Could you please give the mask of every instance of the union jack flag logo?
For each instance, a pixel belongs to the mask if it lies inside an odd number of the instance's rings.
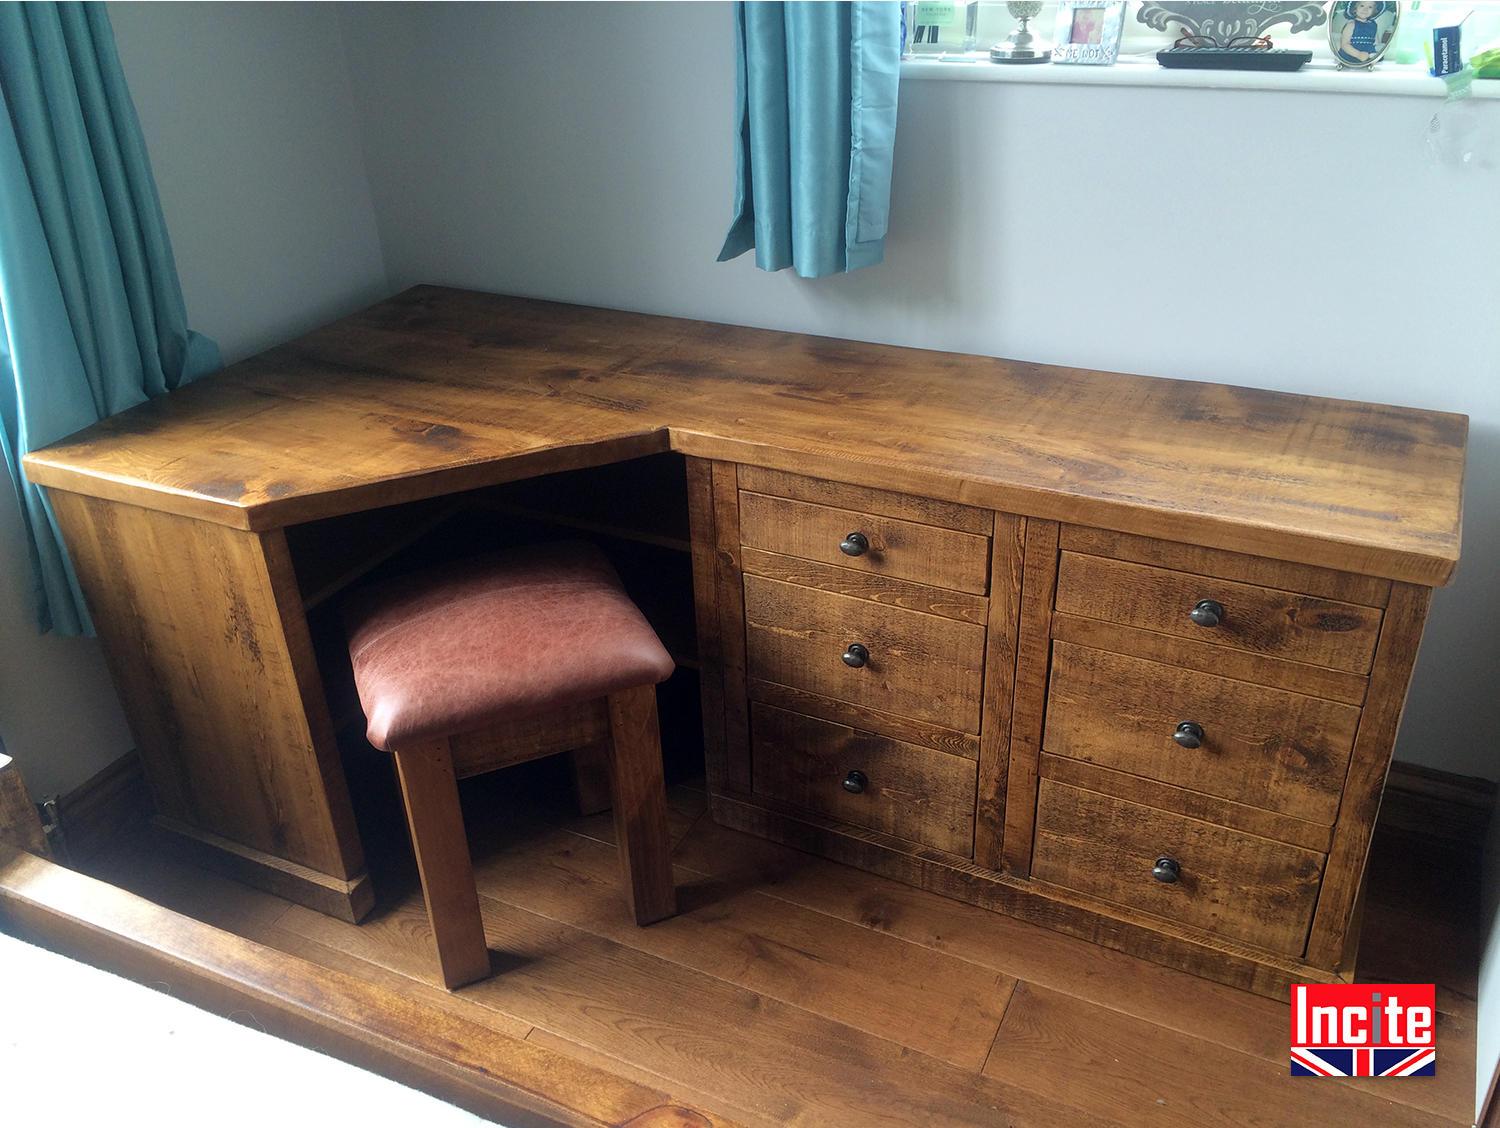
[[[1290,1071],[1292,1076],[1352,1077],[1399,1077],[1435,1075],[1435,1050],[1430,1048],[1409,1052],[1402,1049],[1344,1049],[1320,1047],[1314,1048],[1293,1046],[1290,1052]]]
[[[1437,1014],[1435,988],[1433,984],[1334,984],[1292,984],[1291,1003],[1290,1075],[1318,1077],[1396,1077],[1435,1076]]]

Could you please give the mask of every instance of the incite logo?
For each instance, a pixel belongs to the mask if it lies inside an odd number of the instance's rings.
[[[1295,984],[1292,988],[1290,1069],[1291,1076],[1355,1077],[1435,1075],[1435,984]]]

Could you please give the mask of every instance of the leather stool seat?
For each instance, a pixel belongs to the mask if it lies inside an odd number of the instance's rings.
[[[365,589],[350,599],[343,608],[351,658],[370,743],[383,751],[424,739],[478,730],[493,724],[599,698],[630,687],[660,683],[673,673],[674,663],[621,584],[611,564],[596,547],[583,541],[544,544],[467,560]]]
[[[673,673],[674,663],[600,551],[586,542],[561,542],[486,555],[378,584],[353,594],[342,606],[352,665],[370,742],[395,758],[443,983],[450,989],[489,975],[490,962],[458,797],[457,779],[562,751],[571,752],[580,796],[588,814],[612,805],[628,902],[639,925],[676,913],[654,687]]]

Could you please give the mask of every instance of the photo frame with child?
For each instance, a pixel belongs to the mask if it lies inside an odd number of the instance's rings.
[[[1058,7],[1052,62],[1110,66],[1116,62],[1124,20],[1126,4],[1121,0],[1079,0],[1079,2],[1061,2]]]

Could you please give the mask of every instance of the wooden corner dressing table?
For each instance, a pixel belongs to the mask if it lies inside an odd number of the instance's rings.
[[[27,476],[48,488],[138,744],[164,829],[250,882],[354,921],[373,904],[335,736],[339,670],[320,658],[318,615],[340,589],[447,515],[478,506],[495,525],[529,514],[524,486],[593,467],[656,466],[643,478],[595,470],[594,483],[645,482],[610,502],[609,521],[685,507],[690,534],[639,533],[681,555],[695,612],[711,810],[720,822],[1263,994],[1285,996],[1289,982],[1352,978],[1364,863],[1432,587],[1449,582],[1459,551],[1467,418],[1458,415],[896,348],[421,286],[27,456]]]

